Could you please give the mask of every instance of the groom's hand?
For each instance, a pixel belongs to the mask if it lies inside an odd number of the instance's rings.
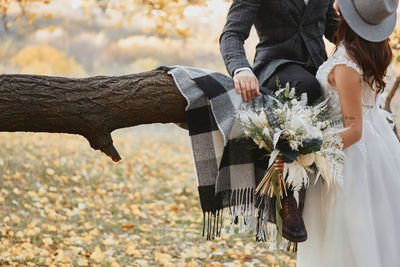
[[[246,102],[250,102],[255,96],[260,96],[259,87],[258,79],[251,70],[244,69],[246,70],[241,70],[237,71],[233,78],[234,82],[235,89],[237,93],[242,95],[243,100]]]

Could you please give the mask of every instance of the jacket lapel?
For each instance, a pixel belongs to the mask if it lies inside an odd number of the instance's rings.
[[[311,9],[312,11],[312,8],[310,8],[312,4],[312,2],[317,1],[322,1],[320,0],[308,0],[307,6],[306,6],[303,15],[302,13],[303,17],[307,17],[309,12],[310,12]]]
[[[297,8],[301,16],[302,14],[303,16],[304,10],[305,12],[306,6],[304,0],[292,0]],[[308,4],[307,6],[309,6]]]

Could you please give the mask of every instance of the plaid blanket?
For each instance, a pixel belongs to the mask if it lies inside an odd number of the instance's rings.
[[[209,240],[219,236],[224,222],[223,217],[224,211],[228,212],[230,225],[229,233],[234,233],[233,226],[239,224],[239,233],[246,231],[253,231],[257,241],[273,241],[276,235],[275,214],[275,198],[255,194],[255,189],[264,176],[267,169],[268,158],[263,157],[267,151],[258,149],[250,139],[239,138],[242,133],[237,120],[235,111],[242,106],[257,108],[266,100],[264,95],[258,96],[250,103],[243,102],[241,95],[236,93],[232,78],[214,71],[184,66],[160,66],[157,70],[164,70],[173,76],[176,85],[187,101],[186,111],[188,125],[196,171],[199,196],[203,213],[203,229],[202,236]]]

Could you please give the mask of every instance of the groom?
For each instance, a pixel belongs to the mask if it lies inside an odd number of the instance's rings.
[[[260,93],[267,94],[277,89],[276,84],[277,77],[283,86],[288,82],[295,87],[298,97],[304,92],[307,93],[310,105],[314,103],[322,96],[320,85],[314,76],[318,68],[327,58],[327,56],[322,36],[333,42],[333,36],[338,24],[338,16],[333,7],[334,0],[233,0],[227,16],[227,20],[220,38],[220,50],[228,72],[233,78],[236,91],[240,94],[245,102],[249,102]],[[307,232],[305,228],[301,213],[297,205],[292,190],[282,201],[282,208],[280,212],[282,219],[282,231],[285,238],[294,242],[301,242],[307,240]],[[256,53],[252,67],[248,62],[243,45],[249,34],[253,24],[260,40],[256,47]],[[301,209],[304,202],[304,189],[299,199]],[[275,222],[274,218],[269,220]]]

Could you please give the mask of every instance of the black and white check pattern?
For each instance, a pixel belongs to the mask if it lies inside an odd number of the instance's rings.
[[[197,177],[197,183],[202,210],[204,215],[203,228],[203,237],[206,230],[208,240],[220,235],[223,210],[228,211],[230,216],[230,230],[232,234],[234,224],[239,224],[239,232],[254,231],[257,241],[267,241],[273,230],[275,220],[274,199],[268,197],[256,195],[254,190],[263,177],[267,168],[267,159],[261,158],[266,152],[255,147],[252,141],[238,137],[242,134],[236,119],[235,111],[239,109],[242,104],[248,105],[235,90],[232,79],[220,73],[208,70],[183,66],[161,66],[157,69],[165,70],[172,75],[178,88],[187,101],[186,111]],[[257,97],[262,100],[263,96]],[[252,105],[258,102],[253,101]]]

